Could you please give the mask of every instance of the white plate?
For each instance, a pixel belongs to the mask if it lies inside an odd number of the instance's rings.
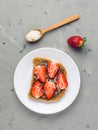
[[[33,51],[32,51],[23,57],[22,59],[19,63],[15,71],[14,78],[14,85],[16,93],[21,102],[28,108],[33,111],[38,113],[47,114],[51,114],[59,112],[65,109],[70,105],[71,105],[73,101],[74,101],[78,94],[80,87],[80,76],[78,68],[76,64],[69,55],[60,50],[54,48],[50,48],[46,47],[48,48],[40,48]],[[52,60],[54,60],[63,64],[65,67],[67,71],[67,77],[69,86],[68,87],[64,96],[58,101],[54,103],[46,103],[33,100],[28,98],[28,92],[30,88],[31,78],[33,65],[32,63],[32,59],[35,57],[42,57],[49,58]]]

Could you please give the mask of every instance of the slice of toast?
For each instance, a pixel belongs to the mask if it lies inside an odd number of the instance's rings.
[[[48,99],[45,98],[45,96],[43,96],[37,99],[33,96],[31,92],[32,92],[32,87],[35,80],[34,77],[33,69],[32,71],[32,76],[30,89],[28,93],[28,97],[32,99],[33,99],[46,102],[53,102],[57,101],[62,98],[65,93],[66,89],[62,90],[58,93],[56,95],[54,94],[52,98],[48,100]],[[33,65],[35,66],[39,65],[43,65],[47,66],[48,63],[52,61],[51,60],[46,58],[38,57],[37,57],[33,59]],[[60,66],[59,71],[63,73],[66,78],[67,78],[67,73],[65,68],[60,62],[59,64],[59,68]],[[45,79],[48,80],[52,80],[50,79]]]

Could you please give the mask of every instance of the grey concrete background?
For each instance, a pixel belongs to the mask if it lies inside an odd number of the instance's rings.
[[[0,130],[31,130],[29,129],[36,130],[94,130],[98,130],[98,59],[97,61],[98,53],[98,9],[98,1],[96,0],[36,0],[0,0]],[[79,68],[81,76],[81,88],[78,96],[74,103],[67,109],[57,114],[51,115],[43,115],[35,113],[29,110],[22,105],[16,95],[14,90],[13,81],[14,72],[17,65],[23,56],[32,50],[39,48],[40,47],[51,47],[58,48],[69,54],[73,58],[77,64]],[[76,13],[80,14],[81,19],[77,21],[50,32],[45,35],[39,42],[33,44],[29,44],[25,41],[24,37],[26,33],[33,28],[44,28]],[[72,35],[81,35],[87,37],[87,41],[83,49],[79,51],[77,51],[69,47],[66,42],[67,38]]]

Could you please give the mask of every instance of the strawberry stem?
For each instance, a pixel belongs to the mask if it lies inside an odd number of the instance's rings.
[[[83,39],[83,43],[85,43],[87,40],[85,36]]]
[[[81,47],[83,47],[85,42],[87,41],[86,37],[83,37],[83,42]]]

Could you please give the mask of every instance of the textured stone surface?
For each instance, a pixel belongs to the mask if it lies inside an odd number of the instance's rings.
[[[98,53],[98,14],[97,16],[98,8],[98,1],[96,0],[52,0],[0,0],[0,130],[12,130],[10,129],[16,130],[21,129],[28,130],[32,129],[33,130],[89,130],[98,130],[98,70],[98,59],[97,61]],[[15,69],[18,63],[23,56],[32,50],[39,48],[40,47],[51,47],[58,48],[64,51],[70,55],[74,59],[78,66],[80,71],[81,77],[81,88],[78,96],[74,103],[67,109],[57,114],[51,115],[45,115],[37,114],[29,110],[22,105],[18,99],[15,93],[13,83],[13,78]],[[55,30],[48,33],[39,41],[37,43],[31,44],[26,43],[24,36],[30,29],[38,27],[39,28],[44,28],[57,22],[71,15],[76,13],[80,14],[81,19],[73,23],[67,25]],[[84,48],[80,51],[77,51],[69,47],[66,42],[67,38],[72,35],[81,35],[87,37],[87,41]]]

